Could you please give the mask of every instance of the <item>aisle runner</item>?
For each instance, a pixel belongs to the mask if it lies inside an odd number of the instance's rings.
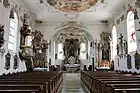
[[[84,89],[80,81],[80,73],[67,73],[65,74],[64,75],[64,82],[62,86],[62,89],[60,93],[86,93],[84,90]]]

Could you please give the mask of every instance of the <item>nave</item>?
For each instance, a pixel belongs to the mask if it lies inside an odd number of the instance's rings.
[[[64,73],[63,71],[59,71],[41,72],[36,71],[32,72],[25,72],[13,74],[9,74],[0,76],[0,93],[140,93],[140,75],[129,73],[118,72],[112,71],[103,71],[105,72],[97,71],[94,72],[90,71],[82,71],[79,73]]]
[[[64,73],[64,78],[63,82],[62,87],[59,93],[87,93],[86,89],[84,88],[81,82],[80,77],[80,73]]]
[[[86,93],[85,88],[91,93],[140,93],[140,17],[140,0],[0,0],[0,93],[69,93]]]

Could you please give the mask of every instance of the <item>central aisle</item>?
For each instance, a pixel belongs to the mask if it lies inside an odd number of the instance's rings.
[[[88,93],[84,90],[86,89],[82,86],[80,79],[80,73],[64,73],[64,79],[61,91],[58,93]]]

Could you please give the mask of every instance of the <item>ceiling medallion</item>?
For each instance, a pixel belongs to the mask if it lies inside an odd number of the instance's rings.
[[[71,20],[73,20],[78,17],[79,17],[79,13],[68,13],[64,14],[65,17]]]
[[[96,4],[98,0],[46,0],[49,5],[50,5],[56,9],[64,12],[80,12],[85,10],[88,9]]]

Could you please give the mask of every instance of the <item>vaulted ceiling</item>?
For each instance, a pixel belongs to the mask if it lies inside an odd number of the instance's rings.
[[[23,1],[25,4],[30,10],[35,12],[37,16],[38,21],[39,20],[46,21],[50,22],[49,21],[61,22],[70,20],[86,22],[92,22],[97,24],[100,23],[101,20],[109,20],[113,17],[118,13],[119,13],[120,10],[123,9],[123,5],[130,1],[131,0],[104,0],[104,3],[97,2],[97,4],[86,10],[81,12],[72,12],[74,13],[65,12],[57,10],[51,6],[47,3],[47,0],[41,0],[45,2],[44,3],[40,3],[40,0],[23,0]],[[98,0],[100,1],[102,0]]]

